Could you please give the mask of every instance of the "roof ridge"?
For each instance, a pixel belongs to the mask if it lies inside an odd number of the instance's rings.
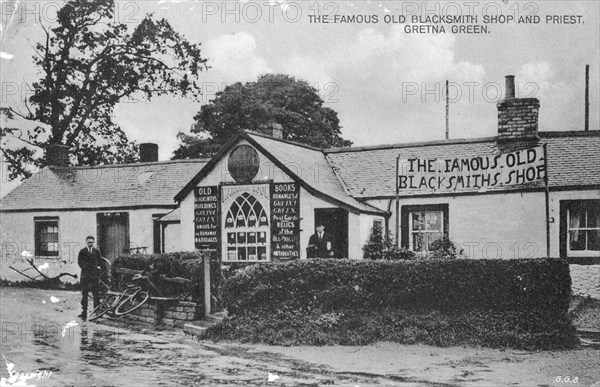
[[[184,159],[170,160],[151,162],[138,162],[132,163],[112,164],[108,164],[89,166],[47,166],[41,169],[48,169],[60,171],[63,170],[80,170],[91,169],[112,168],[135,167],[139,167],[156,165],[160,165],[194,163],[208,162],[211,158],[198,158],[194,159]]]
[[[485,142],[497,141],[497,136],[491,136],[489,137],[466,138],[437,140],[413,142],[374,145],[357,147],[327,148],[323,149],[324,154],[336,153],[353,152],[377,150],[431,146],[446,145],[465,144]],[[577,137],[593,137],[600,136],[600,130],[580,131],[548,131],[538,132],[538,135],[543,138]]]
[[[445,140],[436,140],[404,143],[386,144],[358,147],[336,148],[328,148],[323,150],[325,154],[334,153],[355,152],[362,151],[381,150],[386,149],[407,148],[427,146],[448,145],[461,144],[476,143],[496,141],[497,137],[468,138]]]
[[[538,132],[539,137],[549,138],[572,137],[600,137],[600,130],[587,130],[589,131],[581,130],[576,131],[550,131]]]
[[[322,153],[324,152],[324,148],[315,147],[310,145],[297,142],[285,139],[273,137],[263,133],[260,133],[248,130],[244,130],[247,134],[253,136],[257,136],[269,139],[280,142],[287,143],[287,144],[301,147],[316,151],[318,151]]]

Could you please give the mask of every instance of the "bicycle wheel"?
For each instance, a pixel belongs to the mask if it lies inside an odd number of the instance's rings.
[[[128,297],[117,306],[115,310],[115,315],[120,316],[124,315],[133,311],[140,307],[148,300],[150,296],[148,292],[143,290],[141,290]]]
[[[93,321],[99,318],[117,306],[118,302],[120,299],[120,295],[116,294],[107,294],[102,301],[92,312],[89,318],[90,321]]]

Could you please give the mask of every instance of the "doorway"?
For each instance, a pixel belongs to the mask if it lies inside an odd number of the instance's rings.
[[[348,258],[348,211],[338,208],[330,208],[328,209],[315,209],[314,214],[315,224],[312,230],[316,229],[316,225],[321,222],[322,222],[325,228],[325,233],[331,235],[333,242],[334,258]]]
[[[97,213],[97,243],[103,257],[107,258],[112,264],[117,257],[123,253],[124,249],[129,248],[129,217],[127,212],[118,212],[114,213]]]

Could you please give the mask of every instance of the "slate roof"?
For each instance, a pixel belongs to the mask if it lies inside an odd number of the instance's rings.
[[[466,158],[478,155],[489,155],[501,153],[495,136],[491,138],[451,140],[355,148],[337,148],[324,150],[350,195],[355,198],[392,197],[396,195],[395,184],[396,159],[400,155],[402,159],[411,157],[430,158]],[[571,132],[539,132],[539,145],[547,143],[549,188],[555,188],[595,186],[600,190],[600,131],[576,131]],[[523,187],[501,187],[497,190],[519,189]],[[427,191],[412,191],[414,195],[423,194]],[[539,182],[532,187],[542,187],[544,186]]]
[[[349,196],[346,189],[334,171],[332,165],[325,154],[322,149],[310,147],[286,141],[279,140],[268,136],[252,133],[247,134],[266,150],[305,182],[316,190],[359,210],[365,212],[378,212],[382,214],[385,213],[377,208],[361,202]]]
[[[322,149],[309,146],[248,131],[241,131],[230,139],[200,172],[189,181],[175,196],[175,201],[181,201],[188,195],[231,149],[244,139],[266,156],[285,173],[291,177],[312,194],[335,205],[357,213],[365,213],[386,216],[387,212],[366,203],[361,202],[349,196],[344,186],[337,176]]]
[[[368,198],[396,196],[395,183],[396,159],[400,154],[402,158],[418,157],[423,158],[466,158],[478,155],[492,155],[500,152],[496,138],[450,140],[368,147],[321,149],[253,133],[243,133],[244,137],[260,146],[299,178],[310,188],[326,195],[326,200],[332,199],[363,212],[385,214],[382,210],[360,201]],[[183,195],[201,176],[204,167],[210,168],[208,159],[195,159],[162,162],[88,167],[44,168],[18,186],[1,200],[0,211],[18,211],[155,207],[176,208],[174,197]],[[539,132],[540,144],[547,143],[549,184],[551,189],[584,187],[600,189],[600,131],[578,132]],[[523,186],[495,188],[501,190],[519,189]],[[531,188],[543,188],[542,183],[536,183]],[[416,191],[412,194],[430,193]]]
[[[87,167],[48,167],[44,168],[15,188],[0,201],[0,211],[29,210],[57,210],[153,207],[177,207],[172,197],[209,161],[205,159],[194,159],[160,162],[127,164]]]

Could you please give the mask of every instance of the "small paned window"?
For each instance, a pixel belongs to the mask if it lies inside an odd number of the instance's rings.
[[[432,243],[442,238],[444,233],[443,226],[443,211],[418,211],[416,212],[411,212],[409,218],[410,239],[409,240],[409,249],[418,253],[425,253],[429,251]]]
[[[268,215],[259,201],[252,195],[248,193],[243,193],[232,203],[227,213],[225,220],[225,231],[227,235],[227,253],[223,260],[230,261],[265,261],[269,260],[269,254],[267,242],[269,239],[269,219]]]
[[[568,211],[568,235],[569,251],[574,252],[578,251],[585,252],[596,252],[600,251],[600,208],[577,208]]]
[[[373,221],[373,228],[379,227],[378,228],[382,230],[383,230],[383,221],[378,219]]]
[[[560,208],[561,206],[561,255],[569,257],[600,257],[600,200],[572,200],[568,201],[561,201]]]
[[[35,226],[35,256],[59,257],[59,235],[58,218],[51,219],[45,218],[34,218]]]
[[[432,243],[443,238],[444,236],[449,235],[449,216],[447,204],[438,204],[434,205],[414,205],[402,206],[401,213],[401,246],[415,252],[419,256],[426,257],[431,248]]]

